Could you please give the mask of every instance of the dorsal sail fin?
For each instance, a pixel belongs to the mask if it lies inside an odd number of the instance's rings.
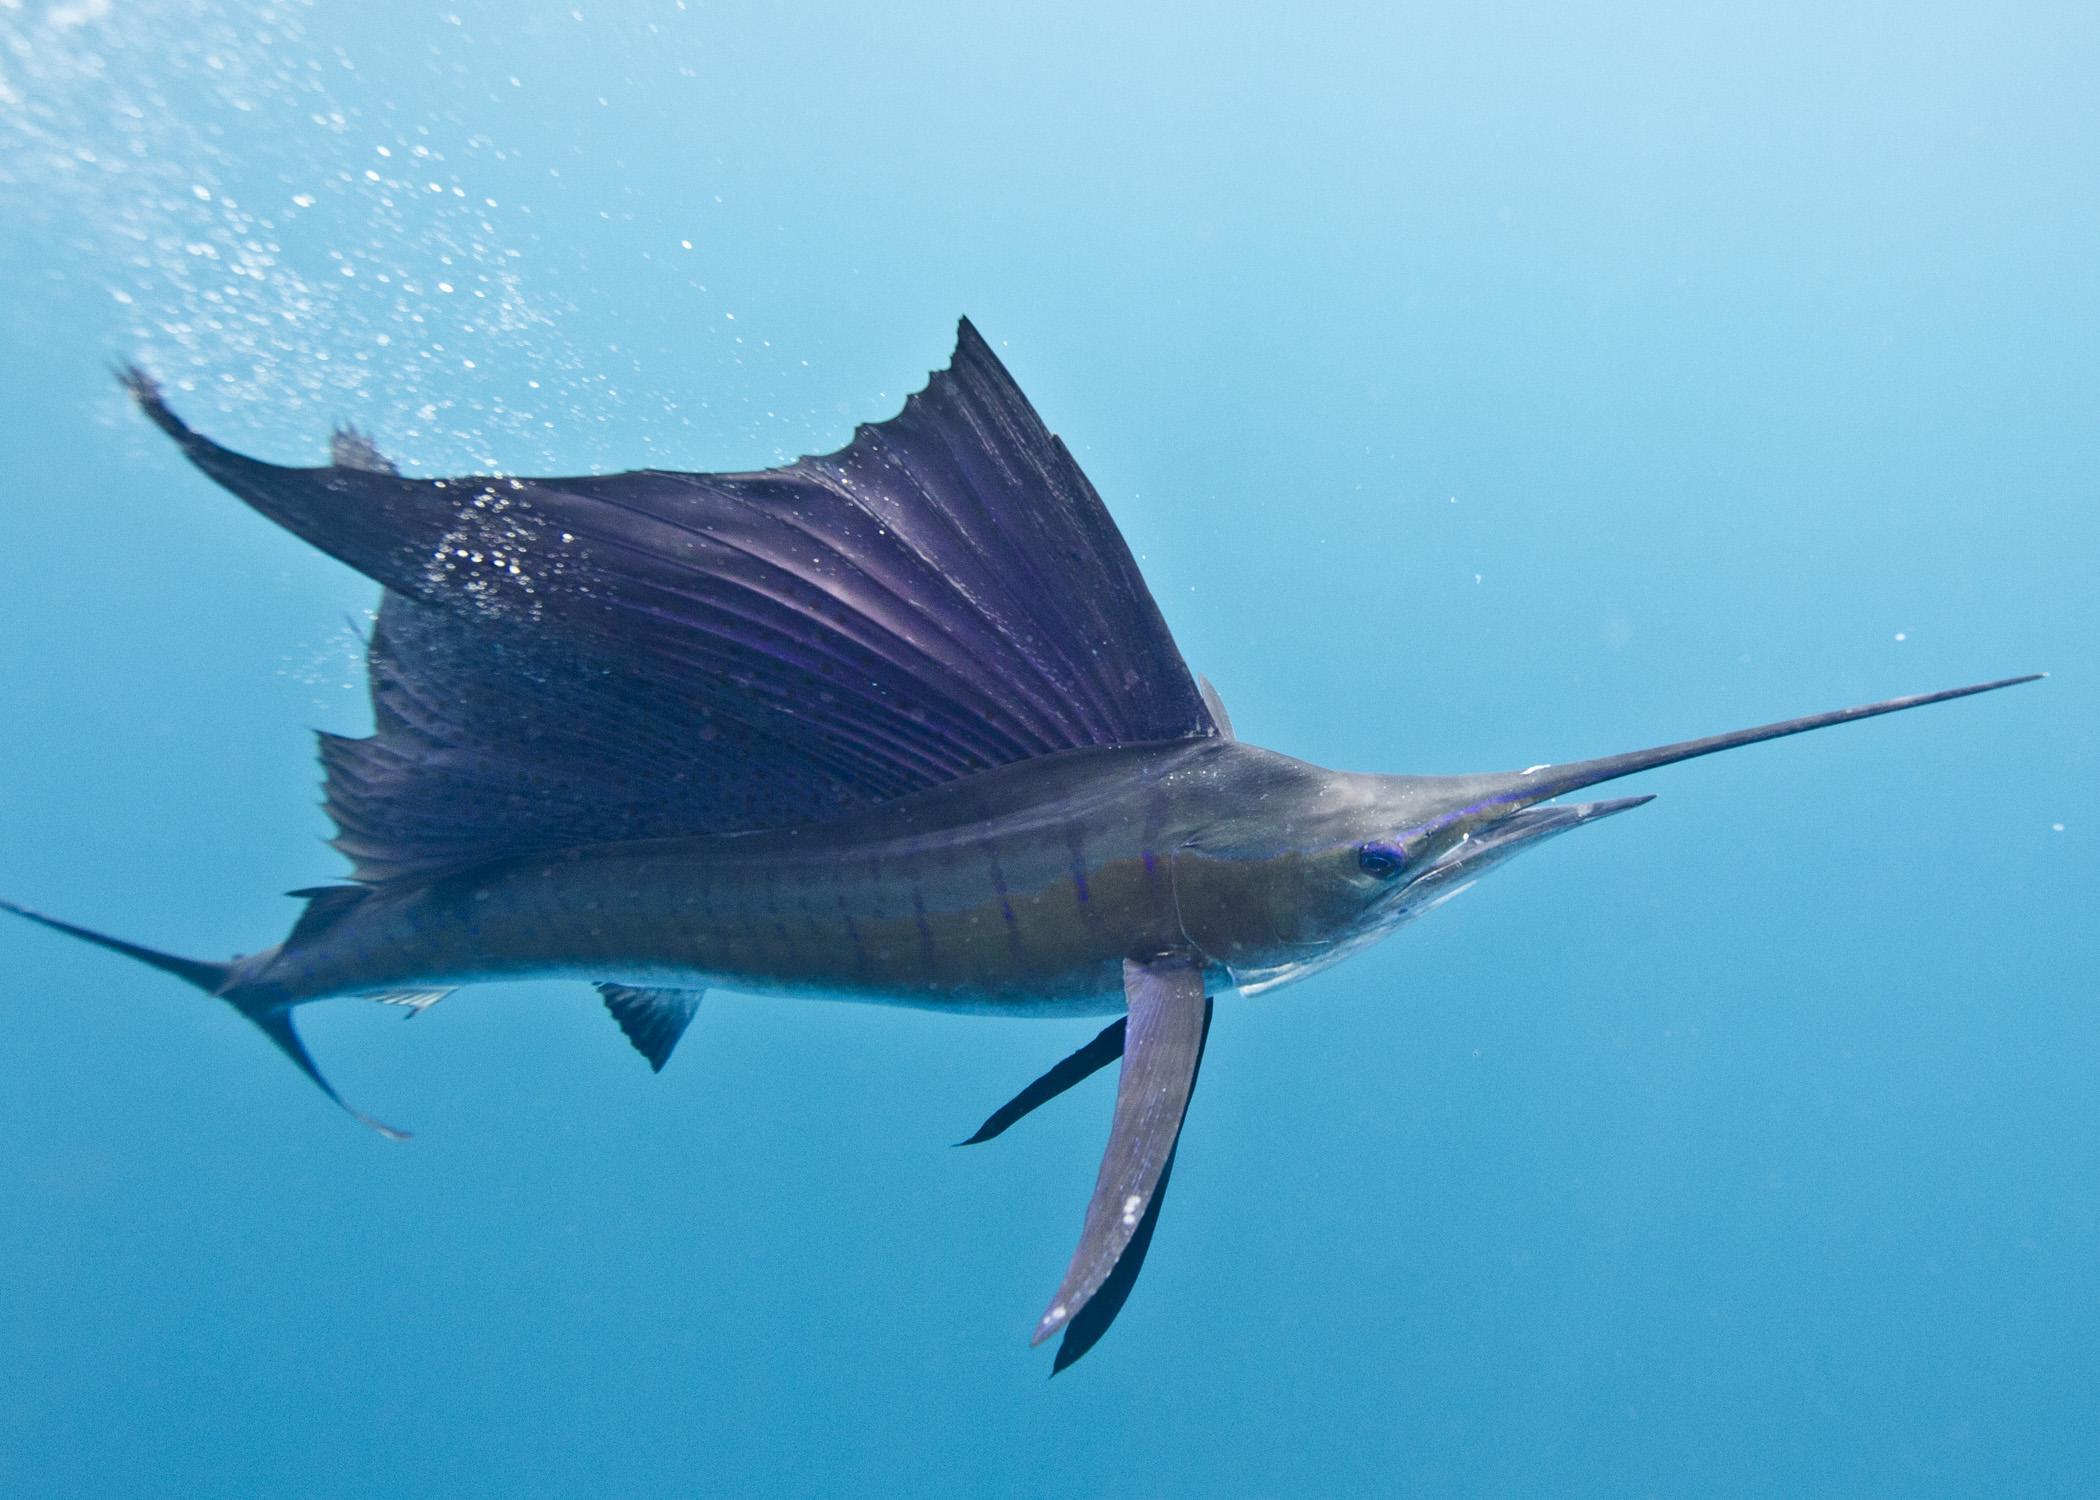
[[[565,478],[404,479],[358,434],[339,435],[334,466],[291,470],[242,457],[192,432],[139,372],[126,376],[140,404],[200,468],[256,509],[388,589],[369,649],[378,732],[366,740],[324,739],[329,808],[360,880],[381,881],[564,844],[805,824],[998,766],[1062,750],[1210,735],[1218,729],[1100,497],[966,320],[950,362],[889,421],[861,427],[846,449],[759,473],[644,472]]]

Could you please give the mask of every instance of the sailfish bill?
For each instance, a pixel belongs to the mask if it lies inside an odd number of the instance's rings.
[[[2035,672],[1945,690],[1909,695],[1651,748],[1515,774],[1510,784],[1521,787],[1526,805],[1655,768],[1771,740],[2043,680],[2048,674]]]

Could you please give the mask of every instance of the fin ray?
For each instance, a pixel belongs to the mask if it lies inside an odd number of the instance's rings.
[[[372,436],[348,423],[337,426],[330,436],[330,459],[334,466],[399,476],[399,468],[381,452]]]

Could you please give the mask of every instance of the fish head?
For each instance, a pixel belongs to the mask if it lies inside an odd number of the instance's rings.
[[[1265,893],[1271,936],[1283,948],[1352,952],[1455,896],[1518,853],[1561,833],[1647,803],[1650,795],[1569,804],[1537,802],[1516,777],[1350,777],[1369,784],[1356,794],[1350,814],[1302,824],[1294,847],[1280,851],[1270,870]]]
[[[1217,816],[1182,844],[1173,864],[1177,914],[1186,941],[1232,972],[1245,990],[1273,972],[1298,977],[1347,956],[1470,886],[1479,876],[1547,837],[1647,802],[1647,797],[1540,807],[1539,789],[1522,776],[1380,776],[1327,771],[1247,747],[1222,783]]]
[[[1203,858],[1176,865],[1177,892],[1194,891],[1205,899],[1181,901],[1183,931],[1205,954],[1230,970],[1243,991],[1270,987],[1335,962],[1455,895],[1517,853],[1557,834],[1644,804],[1647,796],[1565,804],[1557,799],[1600,783],[1748,745],[2039,680],[2029,675],[1894,699],[1581,761],[1533,765],[1520,771],[1458,776],[1385,776],[1321,771],[1301,763],[1259,767],[1260,776],[1233,788],[1243,808],[1190,844]]]

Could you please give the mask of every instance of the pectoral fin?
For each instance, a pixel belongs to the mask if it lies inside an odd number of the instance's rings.
[[[1058,1369],[1071,1362],[1105,1332],[1108,1317],[1081,1318],[1082,1311],[1107,1287],[1102,1306],[1110,1318],[1119,1307],[1149,1241],[1153,1217],[1201,1059],[1210,1013],[1201,964],[1177,955],[1144,963],[1125,961],[1124,982],[1128,1010],[1123,1061],[1112,1128],[1078,1246],[1056,1295],[1037,1325],[1031,1343],[1038,1344],[1063,1329],[1078,1346],[1060,1350]]]
[[[1106,1333],[1126,1301],[1141,1270],[1169,1187],[1175,1156],[1170,1152],[1137,1230],[1099,1290],[1079,1313],[1070,1318],[1054,1356],[1052,1373],[1056,1375],[1085,1355]]]

